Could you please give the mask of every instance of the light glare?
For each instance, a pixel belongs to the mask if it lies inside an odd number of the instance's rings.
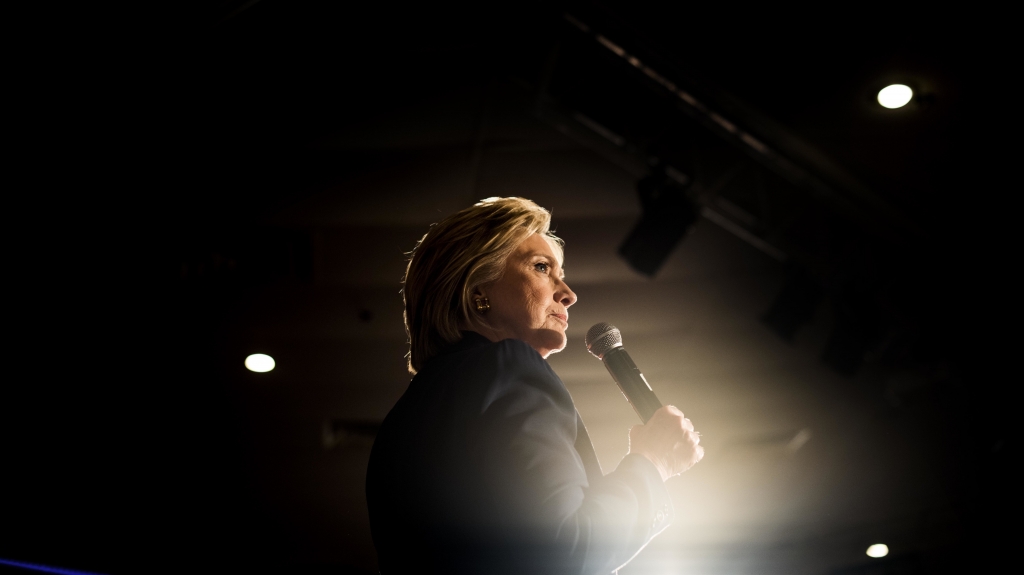
[[[273,370],[276,364],[274,359],[268,355],[262,354],[252,354],[247,357],[244,362],[247,369],[254,372],[263,373]]]
[[[874,558],[878,558],[883,557],[887,555],[889,551],[887,545],[879,543],[880,544],[874,544],[868,547],[866,551],[867,555]]]
[[[911,99],[913,95],[912,89],[906,85],[898,84],[894,84],[883,88],[878,94],[877,98],[879,103],[884,107],[891,109],[899,108],[907,104]]]

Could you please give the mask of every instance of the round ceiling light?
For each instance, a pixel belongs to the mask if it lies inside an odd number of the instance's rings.
[[[263,354],[251,354],[244,361],[246,368],[253,372],[262,373],[268,372],[274,369],[276,364],[274,359],[271,356]]]
[[[885,108],[894,109],[902,107],[909,103],[913,96],[913,92],[911,88],[902,84],[894,84],[886,87],[879,91],[877,98],[879,103]]]
[[[879,544],[874,544],[868,547],[866,554],[871,557],[875,558],[879,558],[883,557],[887,555],[889,551],[888,547],[884,544],[878,543]]]

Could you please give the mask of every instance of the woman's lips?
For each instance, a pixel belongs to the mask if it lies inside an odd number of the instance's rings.
[[[567,314],[552,314],[552,316],[557,318],[558,319],[567,326],[568,321],[567,323],[568,318]]]

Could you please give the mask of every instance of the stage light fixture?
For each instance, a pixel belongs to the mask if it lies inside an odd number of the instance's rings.
[[[247,369],[257,373],[263,373],[268,372],[274,369],[276,365],[275,361],[271,356],[263,354],[252,354],[247,357],[244,362]]]
[[[886,87],[879,91],[877,98],[880,105],[886,108],[893,109],[902,107],[909,103],[913,96],[913,90],[908,86],[901,84],[894,84]]]
[[[866,551],[867,555],[874,558],[880,558],[888,555],[889,550],[886,544],[877,543],[870,545]]]
[[[686,185],[679,182],[680,178],[688,183],[688,179],[682,175],[670,177],[667,166],[655,161],[652,173],[638,182],[637,187],[642,207],[642,216],[619,248],[619,253],[633,269],[649,277],[653,277],[679,241],[690,231],[700,216],[699,207],[686,196]]]

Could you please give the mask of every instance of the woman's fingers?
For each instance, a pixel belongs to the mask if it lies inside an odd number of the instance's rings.
[[[660,408],[655,413],[656,417],[659,411],[664,414],[674,416],[678,416],[682,417],[683,413],[676,406],[672,405],[667,405]]]
[[[692,444],[690,445],[696,446],[700,441],[700,435],[696,432],[691,430],[686,433],[687,440]]]
[[[674,463],[671,475],[677,475],[687,470],[701,460],[704,455],[704,448],[696,443],[700,440],[693,433],[693,437],[688,436],[686,441],[680,442],[673,450],[673,457]]]
[[[694,451],[699,445],[700,439],[699,435],[693,432],[687,432],[686,436],[677,444],[677,449],[682,449],[688,451]]]
[[[703,448],[699,446],[700,438],[691,421],[676,407],[669,405],[659,409],[645,425],[635,425],[629,430],[630,452],[640,453],[649,458],[660,470],[664,479],[683,472],[701,459],[704,453]]]
[[[690,431],[694,430],[693,424],[689,419],[685,417],[684,413],[676,407],[672,405],[667,405],[655,412],[654,417],[658,417],[660,411],[666,416],[678,422],[683,429]]]

